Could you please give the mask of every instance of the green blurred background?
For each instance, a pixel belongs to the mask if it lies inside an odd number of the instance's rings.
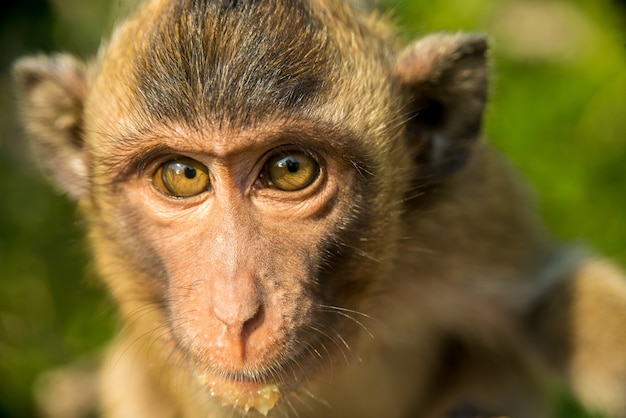
[[[485,134],[528,176],[538,195],[542,214],[557,236],[565,240],[582,240],[618,261],[626,265],[626,0],[406,0],[386,2],[383,6],[393,10],[394,20],[405,29],[408,39],[427,32],[467,30],[487,33],[492,41],[493,87]],[[10,77],[10,65],[20,55],[65,50],[88,59],[96,50],[101,38],[128,9],[127,1],[103,0],[25,0],[1,3],[0,10],[0,210],[0,417],[36,417],[31,390],[39,373],[98,351],[115,329],[114,310],[90,270],[80,226],[71,203],[47,185],[16,122],[15,100]],[[564,402],[562,417],[585,417],[572,402]]]

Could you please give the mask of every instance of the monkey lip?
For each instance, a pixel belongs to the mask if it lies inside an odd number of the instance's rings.
[[[265,416],[276,405],[281,395],[281,391],[278,385],[262,378],[254,376],[240,374],[232,375],[217,375],[206,372],[202,372],[197,374],[199,382],[208,389],[211,396],[219,399],[223,405],[229,405],[241,408],[247,413],[252,407]]]

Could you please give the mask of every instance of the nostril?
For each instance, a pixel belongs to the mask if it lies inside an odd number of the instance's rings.
[[[241,331],[241,338],[244,343],[252,333],[262,325],[265,319],[265,310],[263,305],[259,305],[257,310],[254,315],[243,323]]]

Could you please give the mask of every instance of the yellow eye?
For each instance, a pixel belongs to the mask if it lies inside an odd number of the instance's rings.
[[[305,153],[300,151],[291,151],[287,152],[282,152],[269,158],[265,166],[265,170],[264,175],[267,176],[268,185],[283,191],[297,191],[305,188],[311,184],[318,176],[320,169],[319,164],[311,157]]]
[[[207,190],[210,185],[210,181],[208,171],[206,167],[197,161],[190,158],[180,157],[166,162],[159,166],[153,176],[153,180],[157,188],[162,192],[168,195],[176,197],[189,197],[197,195]]]

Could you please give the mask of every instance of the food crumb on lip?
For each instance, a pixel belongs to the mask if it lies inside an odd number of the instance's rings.
[[[251,383],[229,381],[203,373],[198,375],[198,379],[201,384],[209,389],[210,395],[221,400],[223,406],[229,405],[239,407],[248,412],[251,408],[255,409],[264,416],[276,405],[281,395],[280,388],[274,383],[262,385]]]

